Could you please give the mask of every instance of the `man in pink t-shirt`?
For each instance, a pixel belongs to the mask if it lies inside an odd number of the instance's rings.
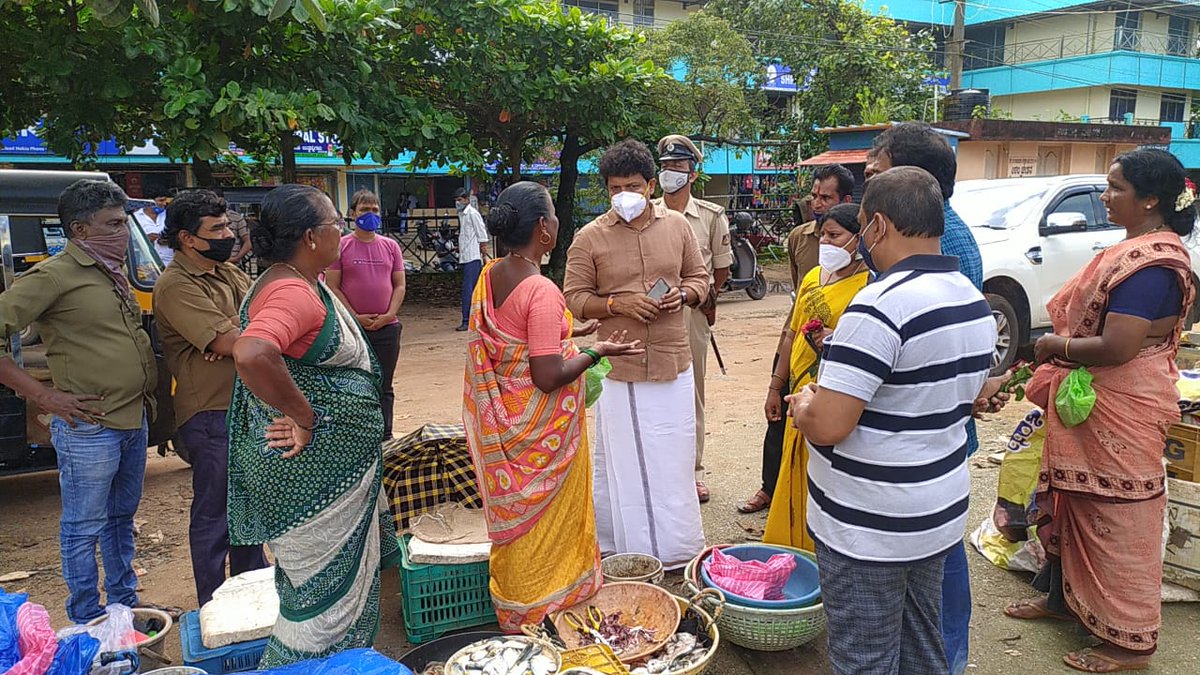
[[[355,313],[379,362],[382,376],[382,391],[381,404],[383,409],[385,438],[391,438],[394,406],[393,380],[400,347],[401,324],[396,317],[405,297],[405,266],[401,247],[395,240],[377,234],[381,224],[379,200],[371,191],[360,190],[352,197],[349,214],[356,224],[353,232],[342,237],[339,258],[326,271],[325,282],[342,302]]]

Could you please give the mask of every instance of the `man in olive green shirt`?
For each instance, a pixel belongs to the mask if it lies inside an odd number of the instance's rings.
[[[225,580],[227,558],[231,576],[268,566],[260,546],[230,547],[227,520],[228,433],[226,419],[236,372],[232,357],[233,344],[240,335],[238,310],[251,285],[250,278],[229,260],[237,241],[225,200],[210,190],[190,190],[179,193],[167,209],[163,239],[177,254],[155,285],[154,308],[167,365],[175,380],[174,403],[179,439],[185,446],[192,461],[193,499],[190,512],[189,543],[199,606],[203,607]]]
[[[60,538],[63,573],[68,588],[67,615],[78,624],[105,614],[99,595],[96,549],[98,543],[104,561],[107,602],[137,607],[133,518],[140,502],[147,452],[147,406],[152,411],[157,372],[149,337],[142,327],[140,310],[132,296],[124,268],[130,237],[125,193],[113,182],[84,179],[70,185],[59,198],[59,219],[70,237],[65,250],[31,269],[0,295],[0,329],[9,338],[36,321],[44,339],[53,388],[45,386],[25,372],[8,356],[6,346],[0,354],[0,382],[53,416],[50,436],[57,454],[63,507]]]

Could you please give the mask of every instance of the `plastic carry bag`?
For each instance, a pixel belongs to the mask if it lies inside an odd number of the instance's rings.
[[[27,602],[18,609],[17,620],[21,659],[7,671],[5,675],[45,675],[53,660],[57,647],[57,640],[47,611],[43,606]]]
[[[19,632],[17,626],[17,614],[19,607],[27,602],[27,594],[21,593],[7,593],[0,587],[0,673],[5,673],[21,659],[19,644]]]
[[[92,669],[93,663],[100,651],[100,641],[86,633],[76,633],[59,640],[57,651],[46,675],[89,675]]]
[[[269,670],[257,671],[245,675],[414,675],[409,668],[373,650],[364,648],[351,650],[323,659],[304,661]]]
[[[585,388],[585,407],[592,407],[598,401],[603,389],[603,381],[611,371],[612,365],[606,356],[586,371]]]
[[[705,570],[715,585],[722,589],[744,597],[759,600],[783,600],[783,590],[796,566],[795,556],[789,553],[782,553],[770,556],[767,561],[744,561],[715,548],[711,557],[704,561]]]
[[[1037,572],[1045,562],[1045,552],[1036,535],[1036,525],[1030,521],[1028,511],[1034,499],[1043,451],[1045,432],[1045,416],[1041,410],[1032,410],[1020,421],[1010,436],[998,475],[996,504],[991,515],[970,535],[970,541],[985,558],[998,567],[1012,571]]]
[[[1055,409],[1060,419],[1068,427],[1075,427],[1087,420],[1093,410],[1096,400],[1096,393],[1092,386],[1093,376],[1084,368],[1080,367],[1072,371],[1061,383],[1055,396]]]

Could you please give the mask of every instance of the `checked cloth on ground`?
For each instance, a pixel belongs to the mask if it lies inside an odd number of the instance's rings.
[[[446,502],[457,502],[469,508],[482,508],[473,465],[467,446],[464,428],[461,424],[427,424],[407,436],[384,443],[383,483],[398,531],[407,530],[411,519]]]

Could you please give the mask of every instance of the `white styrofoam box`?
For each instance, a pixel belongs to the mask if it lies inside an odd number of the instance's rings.
[[[488,561],[490,557],[491,543],[475,544],[436,544],[424,541],[414,536],[408,542],[410,560],[415,563],[426,564],[464,564]]]
[[[279,615],[279,601],[274,581],[275,567],[250,571],[229,579],[215,592],[212,599],[201,608],[200,621],[202,641],[205,648],[214,649],[233,644],[259,639],[270,635]]]

